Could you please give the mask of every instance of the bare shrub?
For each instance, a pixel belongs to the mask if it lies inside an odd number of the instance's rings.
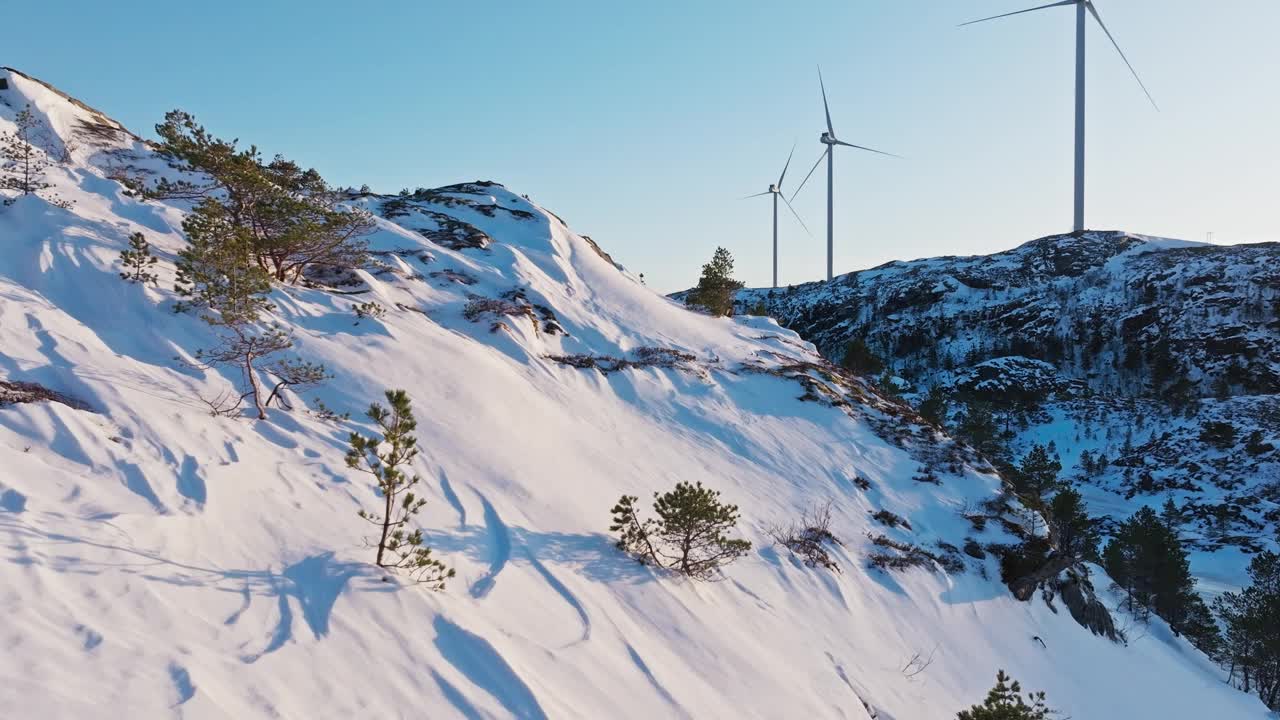
[[[774,543],[785,547],[804,561],[805,565],[812,568],[821,567],[834,572],[840,572],[840,568],[828,551],[827,545],[844,546],[831,530],[831,513],[832,503],[829,501],[823,504],[814,506],[802,512],[800,518],[786,525],[775,525],[767,528],[766,533],[773,539]]]
[[[585,354],[574,354],[570,355],[552,355],[547,358],[558,363],[581,369],[589,369],[598,368],[598,357]],[[603,358],[606,360],[616,362],[615,358]]]
[[[211,416],[218,417],[236,417],[245,397],[229,390],[211,398],[200,396],[200,401],[208,407]]]
[[[386,313],[386,308],[378,303],[370,301],[371,302],[359,303],[354,306],[354,311],[358,320],[367,319],[381,319],[385,317]]]
[[[936,644],[926,657],[922,652],[915,652],[911,657],[903,666],[900,671],[904,677],[910,680],[921,674],[931,666],[938,648]]]
[[[970,501],[966,501],[961,508],[959,512],[960,516],[969,521],[975,531],[981,532],[985,529],[988,518],[988,516],[980,506],[976,506]]]
[[[929,483],[937,485],[941,485],[941,481],[935,470],[931,467],[925,467],[912,478],[917,482]]]
[[[909,531],[912,529],[910,523],[904,518],[888,510],[882,509],[876,512],[872,515],[873,519],[891,528],[904,527]]]
[[[633,351],[638,360],[648,366],[665,367],[674,367],[680,364],[693,362],[697,359],[694,354],[671,348],[645,346]]]
[[[451,269],[430,272],[430,277],[455,283],[465,285],[474,285],[477,281],[475,278],[464,272]]]
[[[570,355],[548,355],[547,358],[556,362],[580,369],[595,369],[607,374],[631,368],[643,368],[652,367],[681,370],[705,376],[706,368],[699,364],[695,355],[677,349],[654,347],[643,347],[633,351],[635,358],[620,358],[603,355],[574,354]]]
[[[884,548],[884,552],[873,553],[869,558],[869,562],[872,567],[884,570],[903,570],[915,567],[920,567],[933,571],[940,567],[948,573],[961,573],[965,568],[963,561],[953,553],[939,554],[917,545],[895,541],[882,534],[874,536],[868,532],[868,536],[877,547]]]
[[[485,315],[522,317],[527,317],[533,325],[535,332],[538,328],[538,321],[530,305],[504,299],[486,298],[473,296],[464,308],[463,315],[468,321],[477,322]]]

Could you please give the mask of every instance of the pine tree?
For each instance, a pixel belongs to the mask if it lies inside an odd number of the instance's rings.
[[[618,548],[635,556],[641,562],[671,569],[689,577],[702,580],[712,579],[719,569],[748,552],[751,546],[750,541],[729,538],[726,533],[735,527],[739,518],[738,506],[722,503],[719,499],[720,493],[703,487],[699,481],[696,485],[680,482],[673,490],[660,495],[655,493],[654,509],[657,519],[640,519],[635,496],[623,496],[611,511],[613,518],[611,531],[620,533]]]
[[[150,251],[150,245],[142,233],[138,232],[130,236],[130,248],[120,252],[121,262],[125,270],[120,273],[121,278],[129,281],[144,284],[157,282],[158,276],[149,270],[158,262],[158,258],[152,255]]]
[[[866,376],[873,376],[882,372],[885,366],[883,360],[872,351],[861,337],[856,337],[847,342],[841,362],[842,367],[855,375]]]
[[[701,275],[697,287],[690,291],[686,299],[686,305],[704,308],[715,316],[728,316],[733,314],[733,302],[736,292],[745,285],[733,279],[734,260],[728,250],[718,246],[711,261],[703,266]]]
[[[0,134],[0,189],[15,190],[24,195],[39,195],[54,186],[46,180],[45,172],[51,165],[47,153],[37,146],[36,139],[39,123],[28,105],[15,116],[16,132]],[[49,195],[44,198],[59,207],[69,207],[69,202],[58,199],[56,195]],[[12,204],[13,199],[8,199],[5,204]]]
[[[329,378],[323,365],[296,359],[270,360],[275,356],[293,347],[292,335],[277,327],[262,329],[258,327],[262,314],[274,309],[267,296],[271,289],[271,277],[254,261],[248,234],[232,222],[225,206],[213,200],[204,200],[182,224],[191,244],[178,254],[176,291],[187,299],[175,306],[175,311],[202,308],[201,318],[218,330],[218,341],[214,346],[197,350],[194,355],[200,367],[227,366],[238,367],[249,389],[232,402],[210,402],[215,414],[231,414],[245,398],[252,398],[257,419],[267,419],[266,409],[274,401],[287,408],[282,392],[288,387],[296,391],[319,383]],[[264,390],[259,375],[261,371],[276,378],[275,385],[269,393]]]
[[[221,206],[221,221],[241,235],[254,264],[276,282],[297,282],[308,269],[345,270],[361,266],[367,254],[367,245],[361,238],[375,227],[368,213],[343,208],[343,195],[329,187],[316,170],[304,168],[280,156],[265,162],[256,147],[238,149],[236,142],[215,138],[188,113],[174,110],[155,128],[161,140],[156,149],[176,169],[189,176],[209,178],[205,181],[162,179],[150,186],[139,178],[123,178],[130,189],[146,198],[181,199]],[[205,208],[206,215],[215,215],[211,208]]]
[[[1094,562],[1099,559],[1098,547],[1099,535],[1097,522],[1087,516],[1082,497],[1074,488],[1065,488],[1058,492],[1049,504],[1047,514],[1050,542],[1055,551],[1071,558],[1078,562],[1085,561]]]
[[[1080,452],[1078,464],[1085,479],[1090,479],[1096,474],[1098,470],[1095,464],[1094,455],[1087,449]]]
[[[417,426],[407,393],[403,390],[388,390],[385,394],[389,408],[376,403],[370,406],[367,415],[378,427],[380,437],[367,437],[353,431],[349,437],[350,448],[346,456],[347,467],[368,473],[374,477],[383,500],[381,512],[359,511],[358,516],[379,528],[378,541],[370,544],[377,547],[375,563],[380,567],[392,570],[406,570],[414,580],[436,590],[443,590],[446,580],[453,577],[455,572],[433,557],[431,549],[424,545],[421,528],[408,531],[409,523],[425,504],[425,500],[416,496],[413,489],[422,479],[410,470],[419,452],[414,432]]]
[[[1062,470],[1062,466],[1053,446],[1047,446],[1036,444],[1025,456],[1018,470],[1016,477],[1019,492],[1025,502],[1030,506],[1037,509],[1043,506],[1045,496],[1058,485],[1058,477]]]
[[[1190,573],[1188,557],[1175,529],[1170,527],[1150,507],[1144,507],[1121,524],[1115,536],[1103,552],[1104,565],[1108,573],[1125,593],[1127,608],[1140,617],[1152,612],[1167,622],[1175,633],[1184,634],[1198,647],[1208,653],[1214,653],[1218,641],[1216,628],[1206,620],[1209,614],[1201,598],[1194,592],[1195,582]]]
[[[1045,692],[1028,693],[1025,700],[1022,696],[1022,690],[1019,682],[1012,679],[1001,669],[997,675],[996,685],[990,690],[983,704],[974,706],[969,709],[958,713],[957,720],[1046,720],[1057,713],[1047,707]]]
[[[1277,620],[1280,616],[1280,555],[1267,551],[1254,556],[1249,567],[1251,584],[1239,592],[1226,592],[1214,601],[1214,611],[1222,624],[1224,632],[1221,657],[1230,672],[1230,681],[1245,692],[1256,692],[1266,705],[1273,710],[1280,710],[1280,624]]]
[[[271,306],[266,297],[271,288],[270,276],[255,262],[251,240],[247,233],[233,222],[230,214],[222,204],[212,200],[204,200],[182,223],[191,245],[178,253],[176,291],[187,300],[177,305],[174,310],[184,311],[190,308],[203,308],[213,311],[202,316],[213,325],[231,325],[256,322],[261,313],[271,310]]]
[[[930,387],[928,392],[917,410],[923,418],[933,424],[942,428],[946,423],[948,408],[948,396],[945,390],[939,385],[934,384]]]
[[[988,404],[975,401],[968,403],[958,422],[957,434],[961,437],[980,453],[996,463],[1002,461],[1006,453],[1004,444],[992,410]]]
[[[1167,497],[1163,505],[1161,511],[1161,520],[1171,532],[1177,533],[1179,528],[1182,524],[1181,513],[1171,497]]]

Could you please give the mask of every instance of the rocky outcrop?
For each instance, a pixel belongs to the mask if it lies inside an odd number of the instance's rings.
[[[50,389],[36,383],[26,382],[14,382],[0,380],[0,408],[16,404],[44,402],[57,402],[78,410],[92,410],[88,404],[71,396]]]

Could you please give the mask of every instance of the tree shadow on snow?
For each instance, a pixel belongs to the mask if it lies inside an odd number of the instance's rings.
[[[338,599],[347,592],[392,592],[399,586],[381,581],[385,574],[364,563],[336,560],[332,551],[311,555],[278,571],[271,569],[231,569],[201,566],[174,561],[151,552],[41,530],[21,522],[0,519],[0,528],[28,537],[30,550],[40,549],[41,544],[54,549],[71,545],[83,545],[136,558],[136,562],[95,560],[73,555],[51,553],[43,558],[3,558],[9,561],[24,561],[57,571],[76,574],[99,575],[106,571],[126,573],[150,581],[185,587],[201,587],[241,595],[241,606],[223,622],[234,626],[251,605],[254,598],[265,597],[276,601],[279,619],[265,648],[242,656],[242,661],[250,663],[282,647],[293,638],[294,605],[300,609],[303,620],[317,641],[328,634],[332,613]],[[349,588],[354,580],[360,581],[358,586]]]
[[[651,569],[636,562],[618,550],[613,539],[606,535],[597,533],[536,532],[525,528],[504,526],[510,538],[503,543],[504,547],[518,546],[526,549],[529,557],[522,558],[520,554],[502,553],[502,563],[495,563],[494,539],[489,528],[467,526],[456,530],[442,531],[424,531],[424,543],[440,553],[461,554],[480,563],[488,564],[490,568],[487,578],[495,576],[508,561],[515,563],[532,562],[529,558],[567,568],[591,580],[600,582],[640,584],[657,579]]]
[[[447,620],[441,616],[437,616],[433,624],[437,634],[435,644],[443,657],[474,684],[489,694],[515,718],[523,720],[546,720],[546,715],[532,692],[500,654],[488,641]],[[459,709],[470,708],[469,704],[461,705],[458,700],[466,701],[458,694],[458,698],[450,698]]]

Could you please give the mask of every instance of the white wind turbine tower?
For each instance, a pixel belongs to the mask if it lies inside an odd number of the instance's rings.
[[[1064,0],[1042,6],[981,19],[962,24],[961,27],[968,25],[1061,6],[1076,6],[1076,77],[1075,126],[1074,231],[1078,233],[1084,230],[1085,159],[1086,39],[1087,15],[1091,14],[1116,49],[1155,109],[1159,110],[1152,96],[1101,18],[1092,0]]]
[[[837,140],[833,127],[821,72],[819,67],[820,85],[822,92],[827,129],[820,137],[820,142],[827,147],[791,198],[794,199],[821,162],[824,156],[827,160],[828,180],[827,209],[827,281],[833,280],[834,252],[833,218],[834,212],[834,147],[839,145],[893,157],[901,157],[889,153]]]
[[[742,199],[747,199],[769,195],[773,195],[773,218],[772,222],[773,236],[773,288],[778,288],[778,199],[781,198],[808,234],[809,230],[792,205],[782,194],[782,185],[794,153],[794,146],[776,183],[771,185],[767,191],[748,196]]]

